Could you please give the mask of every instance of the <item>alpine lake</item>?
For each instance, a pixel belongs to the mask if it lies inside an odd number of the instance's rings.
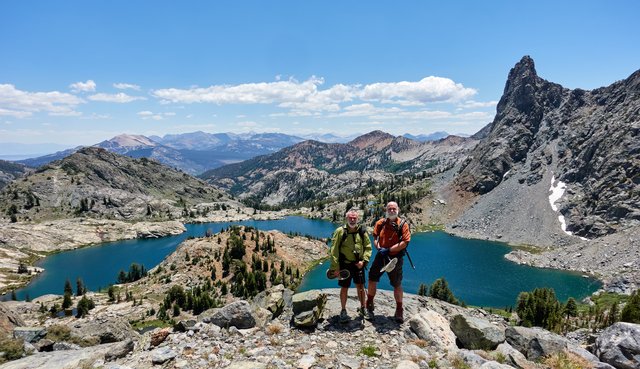
[[[511,251],[510,247],[502,243],[456,237],[440,231],[432,232],[414,233],[408,248],[415,270],[405,258],[403,286],[406,293],[416,293],[421,283],[430,286],[436,279],[444,277],[455,296],[469,305],[502,308],[515,305],[519,293],[542,287],[552,287],[560,301],[565,301],[570,297],[580,300],[600,288],[601,282],[577,273],[519,265],[505,259],[504,255]],[[180,235],[154,239],[138,239],[112,242],[54,254],[39,261],[36,265],[46,270],[25,287],[15,291],[18,300],[32,299],[45,294],[62,294],[65,281],[69,279],[74,287],[77,278],[81,278],[87,289],[95,291],[114,283],[120,270],[127,271],[132,263],[143,264],[147,270],[153,268],[177,248],[180,243],[189,237],[203,237],[209,229],[215,233],[231,225],[242,225],[251,226],[263,231],[276,230],[283,232],[325,238],[329,238],[338,225],[324,220],[315,220],[297,216],[289,216],[279,220],[227,222],[195,224],[185,224],[187,231]],[[326,288],[338,288],[337,281],[327,279],[325,274],[329,262],[322,262],[305,275],[298,291]],[[378,288],[392,290],[387,277],[383,276]],[[9,293],[3,299],[9,298]]]

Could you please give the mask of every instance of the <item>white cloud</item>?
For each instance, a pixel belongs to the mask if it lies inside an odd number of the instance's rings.
[[[389,83],[375,83],[367,85],[363,88],[360,96],[363,100],[386,101],[391,102],[397,100],[408,102],[413,102],[428,103],[433,102],[456,101],[469,98],[478,92],[474,89],[465,87],[461,84],[457,83],[450,79],[441,77],[429,76],[417,82],[409,82],[405,81]]]
[[[91,92],[95,91],[96,87],[96,83],[92,80],[88,80],[85,82],[77,82],[70,85],[69,86],[73,92],[77,93],[78,92]]]
[[[462,103],[458,105],[460,108],[467,109],[481,108],[488,107],[493,107],[497,106],[498,102],[498,101],[479,102],[471,100]]]
[[[114,88],[121,89],[130,89],[138,91],[140,91],[141,87],[140,86],[135,84],[121,83],[114,83],[113,86]]]
[[[150,111],[141,111],[136,114],[142,119],[145,120],[149,119],[158,120],[162,120],[166,117],[173,116],[175,116],[175,113],[171,112],[159,113],[154,113]]]
[[[127,103],[138,100],[146,100],[146,97],[135,96],[131,96],[124,93],[110,94],[102,93],[98,93],[88,97],[89,100],[96,101],[104,102],[123,103]]]
[[[52,115],[78,115],[81,113],[73,111],[75,107],[85,101],[74,95],[57,91],[43,92],[29,92],[16,89],[14,85],[8,84],[0,84],[0,115],[6,115],[18,118],[25,118],[30,116],[36,112],[46,112]]]

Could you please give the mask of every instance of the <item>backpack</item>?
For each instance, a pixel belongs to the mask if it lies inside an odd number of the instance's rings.
[[[405,219],[400,218],[400,221],[398,225],[396,222],[391,222],[391,224],[394,229],[398,235],[400,242],[403,241],[403,232],[402,230],[405,224],[407,223]],[[407,245],[399,254],[399,256],[403,256],[406,254],[406,250],[408,246],[408,242],[407,241]],[[389,222],[389,221],[388,217],[385,221],[385,222]],[[377,230],[376,234],[380,234],[379,230]],[[385,226],[383,222],[381,226]]]

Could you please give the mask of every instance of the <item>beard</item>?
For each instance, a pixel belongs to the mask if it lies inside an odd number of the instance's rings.
[[[387,213],[386,216],[389,219],[393,221],[394,220],[397,218],[397,214],[391,214]]]
[[[356,222],[347,222],[348,226],[352,228],[354,228],[359,224]]]

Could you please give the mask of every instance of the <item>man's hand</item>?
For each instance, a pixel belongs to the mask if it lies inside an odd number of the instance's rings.
[[[358,269],[362,269],[364,266],[364,261],[360,261],[356,263],[356,265]]]
[[[339,270],[332,270],[332,272],[333,278],[337,278],[339,275]]]
[[[382,256],[384,257],[388,255],[389,249],[387,248],[381,248],[379,249],[378,250],[378,251],[381,255]]]

